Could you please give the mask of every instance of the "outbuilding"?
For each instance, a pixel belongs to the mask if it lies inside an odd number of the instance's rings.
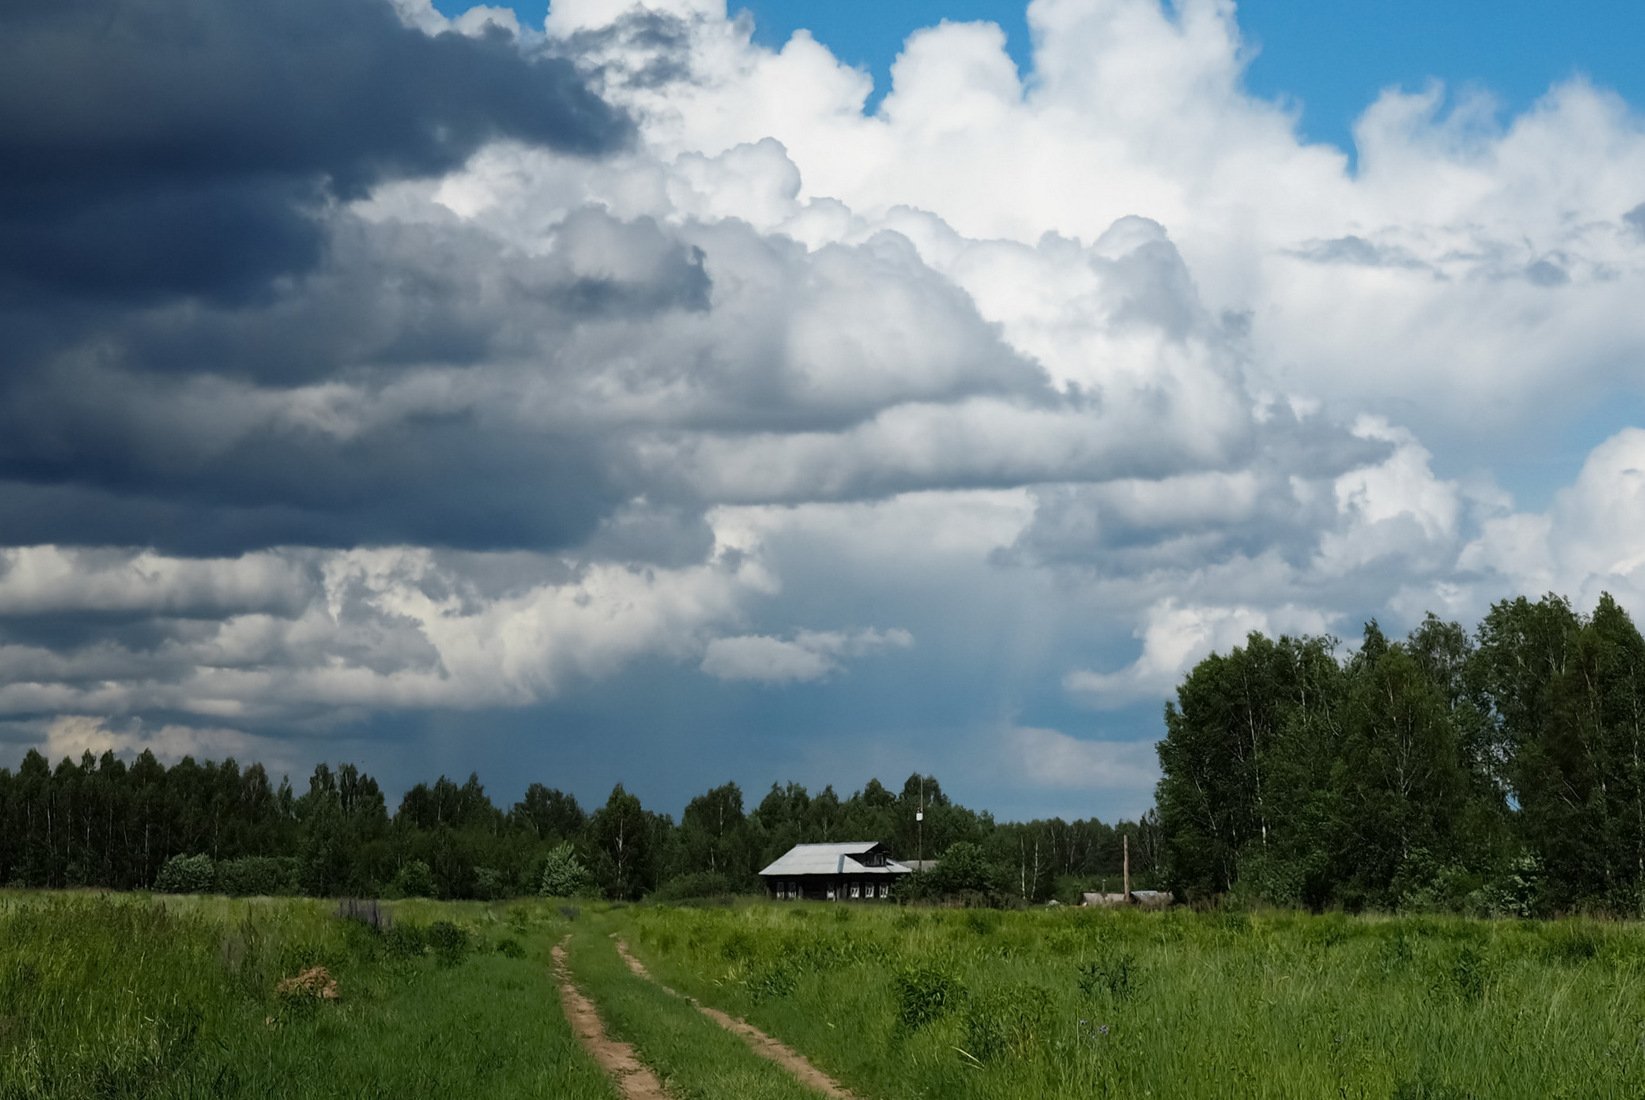
[[[782,900],[889,900],[893,884],[901,876],[912,873],[910,868],[891,859],[882,843],[877,840],[796,845],[759,873],[771,897]]]

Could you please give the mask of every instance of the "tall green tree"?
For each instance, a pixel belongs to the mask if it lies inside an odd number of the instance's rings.
[[[687,805],[681,819],[680,839],[687,872],[704,872],[724,876],[734,884],[748,884],[757,868],[753,866],[756,854],[743,807],[742,792],[736,783],[726,783],[692,799]]]

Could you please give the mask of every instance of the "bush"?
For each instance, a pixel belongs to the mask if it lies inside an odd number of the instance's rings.
[[[674,877],[663,884],[651,895],[652,900],[669,902],[730,896],[741,892],[727,875],[715,872],[696,872]]]
[[[446,965],[454,965],[462,960],[471,948],[471,936],[467,930],[449,921],[435,921],[428,929],[428,942],[441,962]]]
[[[384,932],[384,946],[390,955],[402,958],[413,958],[422,956],[428,947],[428,932],[422,925],[411,923],[397,923]]]
[[[508,958],[515,959],[523,958],[526,953],[525,949],[518,939],[508,936],[499,940],[496,945],[496,952]]]
[[[935,868],[926,873],[926,879],[920,886],[935,897],[980,897],[992,901],[999,892],[996,874],[979,845],[963,841],[952,844],[942,856]]]
[[[426,862],[414,859],[402,864],[395,875],[392,886],[393,892],[403,897],[432,897],[436,891],[432,870]]]
[[[476,867],[474,881],[474,897],[479,900],[496,900],[507,896],[510,892],[505,874],[495,869],[488,867]]]
[[[233,896],[282,896],[296,893],[298,885],[297,861],[290,857],[244,857],[218,862],[216,866],[217,890]]]
[[[154,888],[160,892],[180,894],[195,894],[211,892],[215,887],[215,867],[209,856],[201,854],[190,856],[172,856],[162,867],[155,881]]]
[[[568,842],[560,845],[547,855],[539,882],[539,892],[542,896],[568,898],[589,896],[594,892],[595,886],[592,875],[577,855],[572,845]]]

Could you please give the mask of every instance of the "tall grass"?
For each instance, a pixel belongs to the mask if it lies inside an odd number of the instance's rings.
[[[1481,1098],[1645,1096],[1645,935],[1637,925],[1582,922],[1535,924],[1440,918],[1365,919],[1272,914],[1052,910],[1014,913],[877,909],[802,904],[719,910],[638,910],[626,915],[638,952],[659,976],[786,1039],[866,1096],[991,1098],[1056,1096]]]
[[[546,910],[510,914],[479,906],[398,905],[389,933],[337,917],[330,904],[296,899],[237,901],[222,899],[15,895],[0,899],[0,1098],[183,1097],[291,1096],[318,1097],[513,1096],[607,1098],[615,1094],[570,1037],[546,965],[546,945],[564,922]],[[322,967],[325,980],[281,984]],[[441,938],[441,921],[456,932]]]

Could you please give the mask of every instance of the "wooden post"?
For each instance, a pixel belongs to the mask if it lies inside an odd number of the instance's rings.
[[[1128,834],[1122,834],[1123,870],[1123,890],[1122,901],[1127,904],[1131,902],[1131,894],[1129,868],[1129,857]]]

